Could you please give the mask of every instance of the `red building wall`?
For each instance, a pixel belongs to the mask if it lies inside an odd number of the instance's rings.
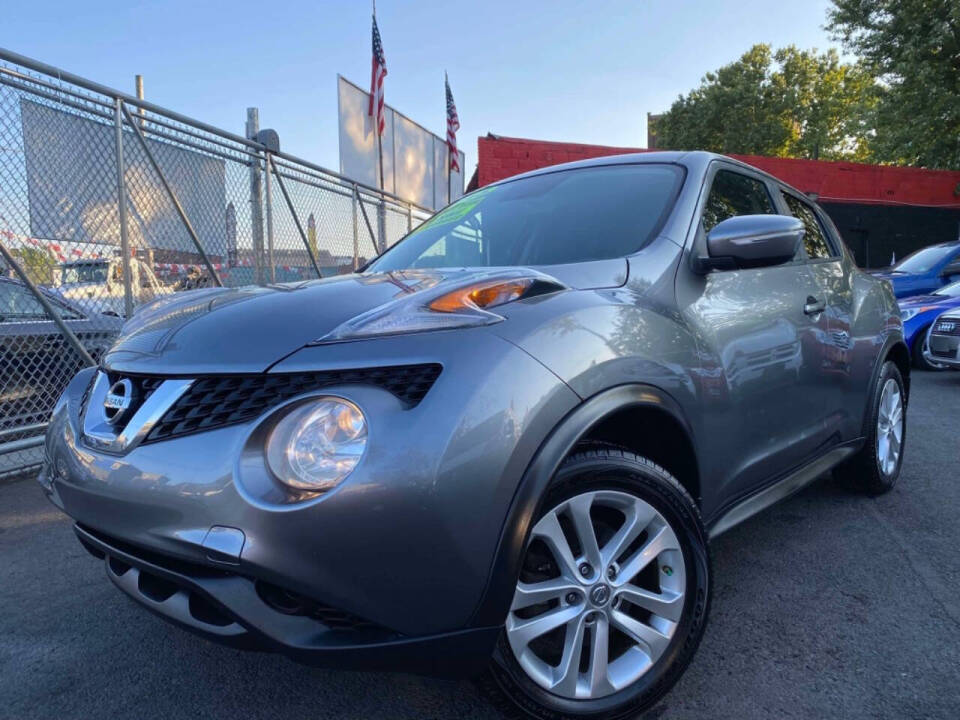
[[[960,209],[960,172],[825,161],[744,155],[733,157],[766,171],[802,191],[816,193],[823,202],[846,202],[862,204],[907,205]],[[476,180],[479,187],[519,173],[561,163],[603,156],[647,151],[641,149],[543,141],[489,135],[478,139],[478,166]]]

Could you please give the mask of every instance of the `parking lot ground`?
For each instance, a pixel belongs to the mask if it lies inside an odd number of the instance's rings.
[[[826,477],[784,503],[730,531],[714,544],[714,596],[711,620],[698,655],[680,683],[647,717],[716,720],[726,718],[960,718],[960,372],[915,373],[903,473],[896,489],[884,497],[868,500]],[[276,655],[242,653],[204,642],[145,612],[113,588],[98,563],[77,544],[67,519],[48,503],[30,480],[0,485],[0,717],[19,718],[434,718],[468,719],[496,717],[469,682],[440,681],[397,674],[339,672],[304,668]]]

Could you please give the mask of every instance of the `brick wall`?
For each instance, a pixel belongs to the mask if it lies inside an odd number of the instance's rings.
[[[896,205],[901,204],[960,209],[960,172],[810,160],[756,156],[734,156],[781,179],[802,191],[817,193],[822,201]],[[478,139],[478,158],[477,185],[482,186],[516,174],[556,164],[597,157],[646,151],[642,149],[532,140],[489,135]]]

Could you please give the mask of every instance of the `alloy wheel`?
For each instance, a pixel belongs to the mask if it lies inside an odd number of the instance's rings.
[[[518,663],[534,683],[559,696],[574,699],[593,699],[607,696],[629,686],[645,674],[665,652],[679,624],[684,609],[686,570],[678,538],[663,515],[650,504],[630,493],[600,489],[571,497],[552,508],[535,524],[506,625],[507,640]]]
[[[898,464],[901,451],[904,425],[902,393],[897,382],[892,378],[888,378],[882,388],[879,406],[876,437],[878,463],[883,474],[889,476],[893,474]]]

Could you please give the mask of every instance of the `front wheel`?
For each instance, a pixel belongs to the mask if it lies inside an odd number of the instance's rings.
[[[566,460],[546,493],[541,513],[531,531],[512,604],[487,677],[481,683],[509,715],[534,718],[631,717],[652,705],[678,680],[695,653],[707,621],[710,590],[710,568],[706,535],[693,499],[669,473],[647,459],[612,447],[579,453]]]

